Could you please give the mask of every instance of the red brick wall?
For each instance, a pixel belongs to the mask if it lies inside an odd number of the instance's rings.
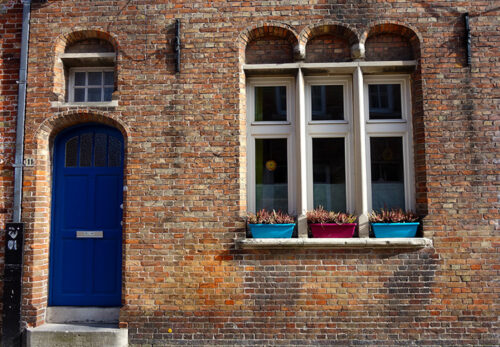
[[[366,60],[374,61],[407,60],[411,60],[415,59],[410,43],[402,36],[393,34],[380,34],[378,35],[368,37],[366,44]]]
[[[5,223],[12,221],[13,178],[14,172],[12,165],[14,161],[17,106],[18,83],[20,51],[22,20],[22,5],[16,1],[3,1],[0,6],[0,285],[4,272],[4,233]],[[2,297],[3,285],[0,286],[0,297]],[[0,313],[2,304],[0,302]],[[2,317],[0,314],[0,324]]]
[[[289,63],[293,62],[293,48],[286,39],[278,37],[266,36],[250,42],[247,46],[246,51],[246,64],[279,63]]]
[[[228,344],[274,344],[485,345],[497,345],[498,289],[498,206],[496,180],[498,149],[499,52],[498,13],[493,1],[423,1],[399,2],[361,1],[342,3],[291,1],[284,2],[118,1],[68,0],[33,6],[25,154],[36,157],[36,166],[25,171],[24,216],[27,227],[23,314],[28,325],[42,325],[47,299],[50,210],[50,144],[57,132],[66,126],[85,121],[107,122],[120,128],[126,139],[126,154],[124,228],[123,305],[120,321],[129,327],[130,344],[209,344],[215,339]],[[312,249],[243,251],[235,249],[235,239],[245,234],[240,212],[245,209],[243,176],[245,155],[244,100],[240,100],[244,86],[239,72],[245,45],[239,40],[244,32],[249,39],[249,56],[269,46],[271,59],[290,59],[295,47],[293,36],[322,21],[346,24],[369,49],[373,38],[403,36],[393,48],[407,42],[420,50],[420,66],[413,75],[417,204],[424,219],[424,234],[435,242],[433,247],[416,251],[403,249],[383,250],[363,249],[322,250]],[[117,89],[114,95],[120,106],[112,108],[72,108],[54,106],[55,54],[60,37],[78,29],[108,32],[118,42]],[[181,19],[182,62],[180,75],[174,72],[172,43],[174,19]],[[462,12],[471,12],[472,43],[472,68],[465,67]],[[278,51],[266,40],[270,33],[281,39]],[[402,33],[390,30],[407,27]]]
[[[324,62],[335,62],[350,61],[351,59],[350,47],[349,42],[345,39],[331,35],[323,35],[312,38],[308,42],[306,48],[306,57],[305,61],[309,63]]]

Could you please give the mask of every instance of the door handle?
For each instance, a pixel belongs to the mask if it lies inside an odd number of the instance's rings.
[[[76,231],[76,238],[103,238],[103,231],[95,230],[97,231]]]

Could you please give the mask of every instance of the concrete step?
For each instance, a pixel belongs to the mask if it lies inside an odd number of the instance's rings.
[[[92,324],[99,324],[103,323],[108,324],[118,324],[120,307],[85,307],[63,306],[49,306],[47,308],[45,321],[48,323],[69,324],[79,323]]]
[[[35,328],[28,328],[26,334],[26,346],[29,347],[124,347],[128,346],[128,329],[121,329],[115,324],[61,324],[47,323],[43,325]]]

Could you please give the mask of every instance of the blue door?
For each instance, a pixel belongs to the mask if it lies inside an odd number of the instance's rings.
[[[123,174],[123,156],[124,150],[122,134],[118,130],[98,124],[92,124],[71,128],[58,135],[55,141],[54,150],[52,221],[50,263],[50,287],[49,304],[69,306],[119,306],[121,302],[122,216]]]

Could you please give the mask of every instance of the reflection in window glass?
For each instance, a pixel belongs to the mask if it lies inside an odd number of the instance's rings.
[[[94,165],[97,167],[105,167],[106,165],[106,154],[107,136],[106,134],[98,133],[96,133],[95,136],[94,158]]]
[[[344,138],[313,138],[313,199],[314,207],[323,206],[326,210],[335,211],[346,211],[346,202],[345,151]]]
[[[255,144],[256,196],[256,209],[259,210],[263,208],[271,210],[273,209],[277,210],[288,211],[288,203],[287,150],[287,139],[256,139]]]
[[[370,144],[371,173],[372,189],[372,207],[375,211],[384,208],[400,208],[405,209],[404,174],[403,152],[402,137],[370,137]]]
[[[271,86],[269,87],[255,87],[255,121],[287,121],[286,86]]]
[[[105,71],[104,74],[104,84],[107,85],[113,85],[114,83],[114,72],[112,71]]]
[[[401,104],[401,86],[398,84],[368,84],[369,92],[369,118],[374,120],[381,119],[402,119]]]
[[[78,136],[75,136],[66,142],[65,149],[65,167],[75,167],[77,166],[78,146]]]
[[[74,91],[74,102],[84,102],[85,100],[85,89],[83,88],[75,88]]]
[[[81,135],[80,140],[80,167],[88,167],[92,166],[92,143],[93,135],[92,133],[89,133]]]
[[[121,156],[122,158],[121,149],[121,142],[116,138],[112,136],[109,136],[109,140],[108,159],[108,166],[111,167],[119,167],[121,164]]]
[[[111,101],[112,99],[113,88],[105,88],[104,91],[104,96],[103,101]]]
[[[95,85],[100,86],[102,83],[102,72],[98,71],[100,72],[89,72],[88,75],[88,85],[97,86]]]
[[[311,90],[312,120],[344,120],[343,91],[343,85],[312,85]]]
[[[86,84],[85,79],[86,73],[84,72],[75,72],[75,85],[78,86],[84,86]]]
[[[101,101],[101,88],[89,88],[88,91],[88,100],[86,101],[93,102]]]

